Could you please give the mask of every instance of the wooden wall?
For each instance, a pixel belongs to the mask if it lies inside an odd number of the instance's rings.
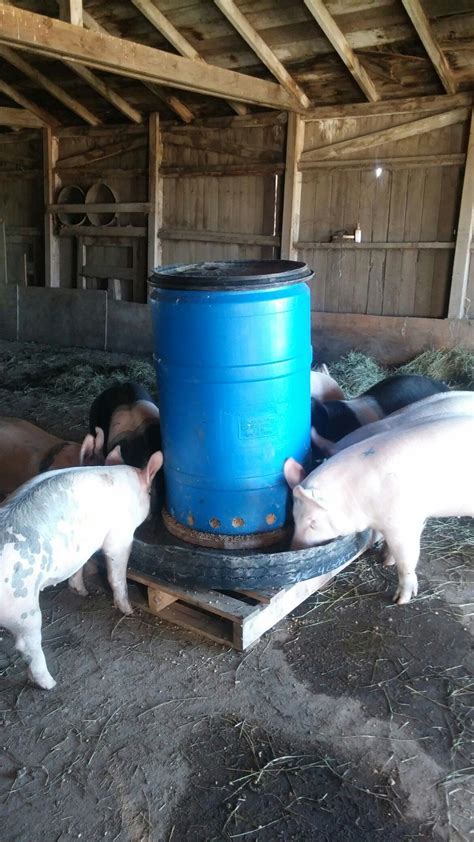
[[[147,274],[154,263],[194,262],[204,260],[290,257],[306,261],[316,271],[312,286],[314,312],[441,318],[447,317],[471,117],[471,98],[464,95],[320,108],[302,117],[273,112],[230,118],[211,118],[185,126],[162,123],[156,148],[151,150],[152,124],[57,129],[57,142],[50,149],[50,189],[41,167],[41,132],[22,133],[18,142],[11,135],[0,137],[0,177],[0,216],[7,217],[9,282],[24,283],[25,236],[31,239],[26,263],[36,271],[27,278],[29,284],[45,284],[69,289],[106,290],[109,297],[138,302],[147,301]],[[113,226],[73,226],[59,224],[56,205],[60,186],[76,184],[85,190],[103,180],[117,192],[117,217]],[[51,220],[49,251],[57,253],[55,269],[43,276],[43,205],[50,209],[45,218]],[[461,312],[449,311],[453,318],[474,313],[474,265],[470,267],[467,296]],[[362,230],[362,243],[332,238],[340,231],[353,232],[358,222]],[[158,168],[153,191],[149,168],[152,160]]]
[[[459,109],[453,123],[389,142],[377,143],[377,133],[431,117],[436,112],[359,115],[343,119],[330,117],[305,122],[304,144],[299,166],[302,179],[300,221],[294,244],[298,258],[314,266],[313,308],[325,312],[415,316],[441,318],[447,315],[454,250],[468,132],[468,109]],[[330,241],[339,230],[351,235],[359,222],[363,241]]]
[[[17,137],[16,133],[0,136],[0,217],[5,227],[6,251],[6,280],[5,276],[5,261],[2,226],[0,222],[0,283],[38,285],[44,282],[43,263],[43,204],[42,200],[43,186],[41,132],[30,130]]]
[[[286,132],[286,117],[270,115],[262,124],[251,118],[241,119],[233,126],[227,128],[224,121],[211,121],[205,126],[180,128],[163,131],[163,226],[161,233],[163,263],[192,262],[204,260],[270,258],[279,256],[281,216],[281,189],[284,164]]]

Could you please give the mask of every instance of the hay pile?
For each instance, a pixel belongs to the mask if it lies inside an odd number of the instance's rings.
[[[464,349],[442,350],[430,350],[421,354],[408,363],[394,368],[385,368],[378,364],[374,359],[356,351],[352,351],[334,363],[330,365],[330,372],[339,384],[348,398],[354,397],[361,394],[383,378],[395,373],[424,375],[444,382],[452,388],[464,390],[474,390],[474,353]]]

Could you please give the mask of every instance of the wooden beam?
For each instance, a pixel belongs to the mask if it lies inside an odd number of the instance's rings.
[[[90,149],[85,152],[79,153],[59,160],[57,169],[67,169],[71,167],[75,168],[90,164],[102,160],[143,147],[146,143],[144,136],[133,139],[126,139],[110,144],[104,145]]]
[[[194,114],[190,108],[173,94],[168,94],[158,86],[151,83],[143,83],[160,101],[164,101],[168,108],[178,115],[183,122],[187,124],[191,122],[194,118]],[[88,12],[83,10],[83,24],[87,29],[107,35],[109,34],[107,30]]]
[[[60,101],[73,112],[90,125],[95,126],[103,124],[100,119],[53,81],[47,77],[36,68],[20,56],[18,52],[8,47],[0,47],[0,56],[46,90],[54,97]]]
[[[209,242],[266,246],[278,246],[280,243],[280,238],[275,236],[243,233],[189,229],[178,229],[164,228],[159,231],[161,239],[183,241]]]
[[[54,127],[60,125],[59,121],[48,112],[30,100],[17,90],[16,88],[0,79],[0,91],[36,116],[40,120],[42,125],[48,125]]]
[[[449,250],[454,249],[455,243],[450,241],[425,241],[413,242],[409,241],[391,242],[377,242],[367,241],[355,244],[354,240],[342,240],[340,241],[325,242],[319,241],[300,241],[295,244],[295,250],[335,250],[337,251],[346,250]]]
[[[454,258],[448,314],[448,318],[461,318],[465,317],[466,301],[466,295],[469,277],[470,259],[470,251],[473,229],[474,181],[474,109],[471,118],[470,132],[467,153],[460,209],[457,230],[456,244]]]
[[[155,268],[161,264],[161,242],[157,232],[162,228],[163,214],[163,182],[160,176],[160,167],[162,156],[162,148],[159,125],[159,115],[154,113],[149,115],[149,130],[148,135],[149,139],[148,152],[148,199],[150,207],[148,218],[147,278],[149,277]]]
[[[399,169],[453,166],[462,166],[465,161],[465,154],[453,154],[425,155],[397,157],[383,156],[379,154],[370,158],[332,160],[300,162],[299,169],[307,171],[323,169],[353,169],[358,170],[365,169],[374,170],[375,166],[392,170]]]
[[[53,213],[62,212],[67,213],[84,212],[99,213],[136,213],[145,214],[149,212],[150,206],[148,202],[105,202],[99,203],[51,203],[46,206],[46,213]]]
[[[61,19],[69,22],[74,25],[83,26],[83,5],[82,0],[59,0],[60,14]]]
[[[66,60],[64,63],[67,67],[86,82],[91,87],[129,119],[138,124],[143,122],[143,118],[140,112],[136,109],[123,97],[114,90],[94,73],[86,67]]]
[[[54,195],[59,184],[59,180],[55,173],[55,168],[58,156],[58,139],[54,136],[51,128],[46,126],[43,130],[43,166],[44,188],[44,201],[45,209],[54,202]],[[45,287],[60,287],[60,265],[59,240],[54,231],[54,217],[45,211],[44,222],[45,281]]]
[[[328,145],[307,150],[302,154],[302,161],[317,160],[327,160],[339,158],[341,154],[348,152],[356,154],[364,151],[370,147],[377,146],[415,136],[458,123],[464,122],[469,115],[469,110],[465,108],[458,108],[439,114],[404,123],[385,129],[379,130]]]
[[[296,241],[298,237],[300,218],[302,183],[302,175],[298,168],[298,164],[304,145],[305,124],[300,116],[295,114],[289,114],[288,121],[286,163],[283,200],[283,210],[281,244],[281,259],[295,259],[297,254]]]
[[[144,45],[74,26],[68,23],[21,9],[0,4],[0,43],[33,51],[50,57],[64,59],[118,75],[196,92],[201,94],[272,107],[281,110],[295,110],[295,101],[279,85],[247,75],[195,61]]]
[[[145,16],[155,29],[161,33],[174,47],[180,55],[187,57],[196,61],[205,61],[193,46],[174,26],[156,6],[151,0],[131,0],[134,6]],[[242,104],[229,101],[230,107],[238,114],[242,115],[248,113],[248,109]]]
[[[372,80],[354,52],[343,33],[327,9],[322,0],[304,0],[306,6],[338,54],[369,101],[376,102],[380,97]]]
[[[0,107],[0,125],[9,126],[19,128],[41,128],[44,126],[44,122],[31,112],[25,109],[4,107]]]
[[[368,117],[381,115],[385,116],[411,114],[418,115],[422,112],[442,112],[462,106],[470,106],[473,100],[472,93],[463,93],[451,96],[443,95],[416,97],[403,99],[385,100],[374,103],[369,102],[357,103],[348,103],[314,108],[304,113],[303,117],[304,121],[313,121],[351,117],[357,119],[364,119]]]
[[[420,0],[401,0],[409,17],[445,89],[448,94],[455,94],[457,90],[457,84],[453,73],[444,54],[440,48],[434,36],[430,22],[421,4]]]
[[[232,0],[214,0],[215,4],[263,63],[287,91],[299,104],[302,108],[307,109],[311,104],[309,99],[267,44]],[[288,110],[294,110],[293,106]]]
[[[193,111],[181,100],[172,94],[164,92],[166,91],[155,84],[145,82],[144,85],[153,95],[166,104],[168,108],[176,113],[184,123],[188,124],[192,122],[195,118]]]

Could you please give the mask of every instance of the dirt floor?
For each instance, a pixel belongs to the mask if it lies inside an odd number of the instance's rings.
[[[384,569],[375,550],[353,563],[323,592],[309,599],[244,654],[175,627],[138,609],[128,618],[114,610],[109,589],[97,573],[86,577],[91,596],[82,598],[69,592],[65,584],[43,593],[44,647],[50,670],[59,683],[53,691],[42,691],[28,683],[24,661],[14,652],[12,638],[3,633],[0,651],[0,837],[7,842],[61,842],[73,839],[131,842],[218,842],[235,838],[258,842],[441,840],[455,841],[472,839],[474,806],[472,747],[472,642],[474,530],[468,520],[431,523],[424,533],[419,596],[401,608],[390,603],[396,585],[393,569]],[[14,343],[0,343],[0,413],[29,419],[52,432],[78,440],[84,435],[91,398],[117,377],[132,377],[152,387],[153,373],[149,361],[91,351],[55,351]]]

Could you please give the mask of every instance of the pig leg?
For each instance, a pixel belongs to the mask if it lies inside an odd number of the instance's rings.
[[[52,689],[56,683],[48,670],[44,654],[42,648],[42,637],[41,633],[42,617],[40,609],[37,605],[33,614],[30,613],[26,620],[17,628],[15,645],[17,650],[23,654],[29,666],[29,675],[38,685],[44,689]]]
[[[408,603],[412,596],[417,596],[418,583],[415,571],[420,553],[420,538],[423,524],[409,525],[405,522],[403,526],[403,533],[385,533],[387,548],[386,560],[393,561],[397,567],[399,584],[393,600],[399,604]]]
[[[108,580],[113,592],[115,606],[125,614],[129,614],[133,612],[128,597],[128,591],[126,577],[126,570],[132,546],[132,542],[128,537],[126,541],[120,541],[115,537],[107,538],[102,548],[105,556],[107,570]]]
[[[83,576],[84,571],[84,567],[81,567],[78,571],[69,578],[68,583],[69,588],[73,591],[77,593],[82,596],[87,596],[88,594],[87,588],[85,586]]]

